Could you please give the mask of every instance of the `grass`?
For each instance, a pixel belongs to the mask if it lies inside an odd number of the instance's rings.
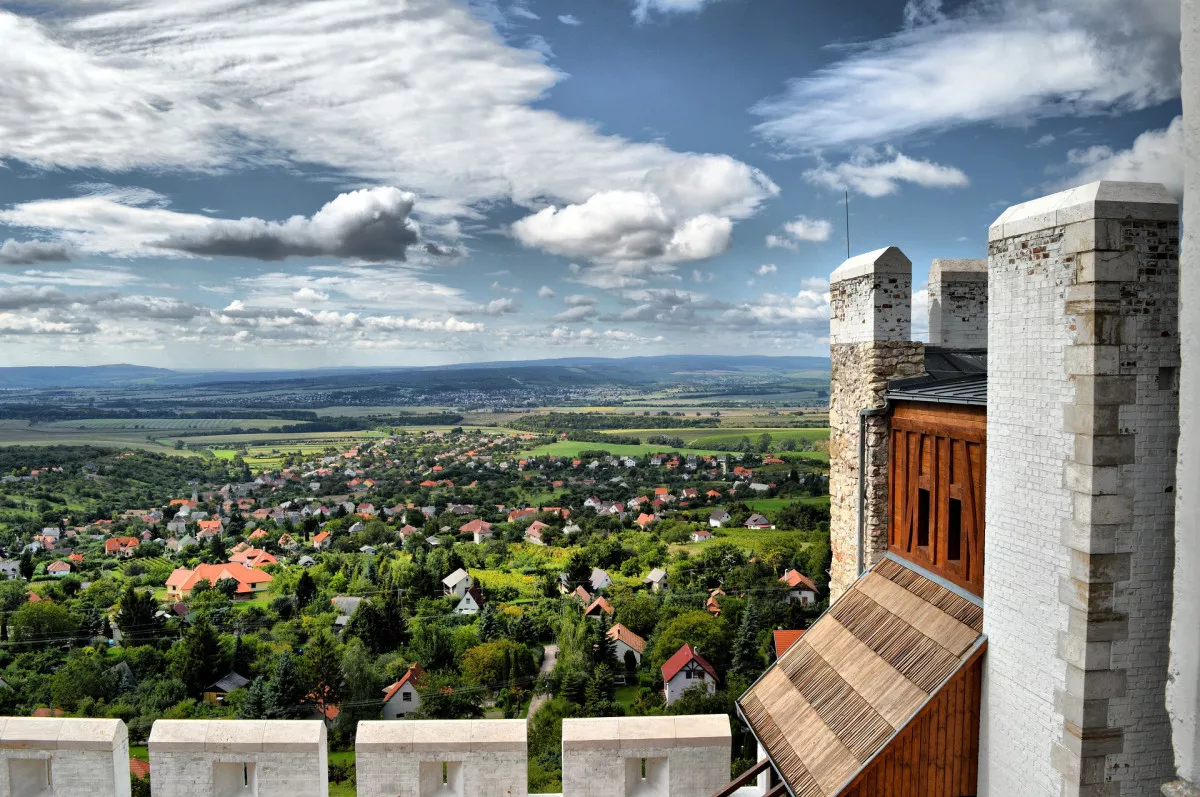
[[[815,506],[829,506],[829,496],[817,496],[815,497],[791,498],[769,498],[748,500],[743,503],[752,510],[758,512],[775,512],[793,503],[797,503]]]
[[[628,713],[631,709],[632,705],[636,698],[639,687],[635,684],[618,687],[615,689],[614,698],[616,702],[624,707]]]
[[[561,441],[536,447],[530,453],[537,455],[555,455],[565,457],[577,457],[582,451],[597,451],[602,450],[614,455],[626,455],[639,457],[649,454],[677,451],[684,454],[715,455],[723,452],[716,450],[680,449],[667,446],[646,444],[636,445],[567,441]]]
[[[368,430],[361,431],[321,432],[270,433],[221,434],[192,436],[180,438],[187,445],[194,445],[227,447],[242,447],[238,444],[263,444],[270,443],[278,447],[297,444],[321,442],[328,441],[337,445],[352,441],[384,437],[383,432]],[[165,444],[173,445],[175,438],[168,437],[159,439]]]
[[[770,435],[775,449],[782,441],[807,442],[813,443],[827,441],[829,437],[829,428],[794,428],[747,427],[739,429],[723,429],[694,437],[691,441],[693,445],[730,450],[738,446],[746,436],[754,444],[764,433]]]
[[[92,419],[57,421],[38,426],[43,429],[164,431],[221,430],[237,427],[243,428],[256,426],[260,427],[278,425],[283,422],[276,419],[208,419],[148,418],[126,419],[99,418]]]
[[[756,554],[760,554],[781,544],[795,543],[798,532],[793,530],[761,530],[738,528],[715,530],[714,537],[707,541],[695,543],[686,543],[670,547],[677,550],[684,549],[694,554],[699,553],[704,547],[723,542],[733,543]],[[810,543],[800,543],[801,546],[806,546]]]
[[[107,429],[80,429],[67,426],[36,425],[24,420],[0,420],[0,446],[29,445],[33,446],[48,445],[90,445],[121,449],[133,448],[164,453],[174,453],[187,456],[195,456],[192,452],[182,451],[176,452],[170,447],[153,440],[147,439],[147,430]]]
[[[130,757],[149,762],[148,747],[144,745],[131,745],[129,748]]]

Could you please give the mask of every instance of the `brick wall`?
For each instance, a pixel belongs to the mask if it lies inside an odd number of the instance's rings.
[[[928,283],[929,315],[929,344],[954,348],[983,349],[987,347],[988,300],[987,285],[987,261],[983,259],[934,259],[930,268]]]
[[[991,229],[989,253],[989,364],[985,631],[989,638],[982,717],[980,794],[1151,795],[1165,778],[1168,759],[1163,690],[1169,596],[1174,443],[1177,403],[1174,368],[1178,363],[1176,330],[1177,228],[1166,192],[1143,185],[1102,183],[1010,208]]]

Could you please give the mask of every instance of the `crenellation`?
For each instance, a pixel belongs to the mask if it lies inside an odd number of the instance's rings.
[[[0,797],[130,797],[128,732],[124,723],[118,720],[62,718],[15,718],[0,718],[0,760],[4,769],[0,772]]]

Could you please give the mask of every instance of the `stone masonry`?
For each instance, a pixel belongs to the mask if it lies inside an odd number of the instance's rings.
[[[924,358],[924,345],[911,341],[911,304],[912,284],[911,261],[897,248],[891,247],[846,260],[831,276],[831,327],[830,472],[832,561],[830,591],[832,600],[840,596],[858,576],[859,411],[881,407],[888,380],[922,373]],[[887,483],[888,425],[885,417],[867,417],[864,567],[871,567],[887,550]]]
[[[1200,200],[1200,0],[1184,0],[1181,10],[1182,100],[1183,106],[1185,193],[1183,216],[1184,241],[1181,256],[1181,397],[1181,429],[1177,468],[1176,551],[1170,668],[1167,689],[1167,705],[1172,724],[1174,753],[1179,782],[1163,790],[1172,797],[1200,797],[1200,621],[1200,524],[1200,386]]]
[[[989,236],[988,477],[984,631],[989,637],[981,728],[980,795],[1151,795],[1170,774],[1169,728],[1163,703],[1170,604],[1178,398],[1178,207],[1162,186],[1105,181],[1011,207],[991,228]]]
[[[934,259],[931,264],[928,281],[929,317],[929,345],[961,349],[987,349],[987,259]]]
[[[527,722],[523,720],[425,720],[360,722],[357,729],[356,746],[357,794],[361,797],[523,797],[527,794]]]
[[[573,797],[706,797],[719,791],[730,781],[731,735],[729,720],[725,715],[701,715],[697,716],[572,719],[563,721],[563,795]]]
[[[117,720],[48,718],[0,718],[0,758],[4,767],[0,774],[0,797],[130,797],[128,736],[125,724]]]
[[[325,724],[319,720],[158,720],[153,725],[149,740],[153,797],[241,797],[328,797],[328,767]]]

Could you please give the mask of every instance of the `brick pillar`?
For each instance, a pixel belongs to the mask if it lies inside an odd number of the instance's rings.
[[[923,372],[924,345],[911,341],[912,262],[897,248],[891,247],[849,259],[831,274],[831,329],[830,470],[832,562],[830,592],[834,600],[857,578],[858,554],[859,438],[860,410],[881,407],[888,380]],[[863,549],[866,568],[870,566],[886,551],[888,426],[886,417],[867,418],[865,529]]]
[[[1197,724],[1200,713],[1200,567],[1200,419],[1196,418],[1200,401],[1200,247],[1200,0],[1184,0],[1182,7],[1183,112],[1185,144],[1185,176],[1183,266],[1181,273],[1181,363],[1181,435],[1177,468],[1176,552],[1170,671],[1166,703],[1172,720],[1175,761],[1179,782],[1163,789],[1165,794],[1200,797],[1200,735]]]
[[[959,349],[987,349],[987,259],[934,259],[930,268],[928,282],[929,310],[929,345]]]
[[[1178,206],[1161,185],[1102,181],[1011,208],[991,227],[989,253],[989,367],[985,601],[985,631],[989,638],[981,735],[980,794],[1149,795],[1169,776],[1169,727],[1163,703],[1172,571],[1174,463],[1178,424]]]

